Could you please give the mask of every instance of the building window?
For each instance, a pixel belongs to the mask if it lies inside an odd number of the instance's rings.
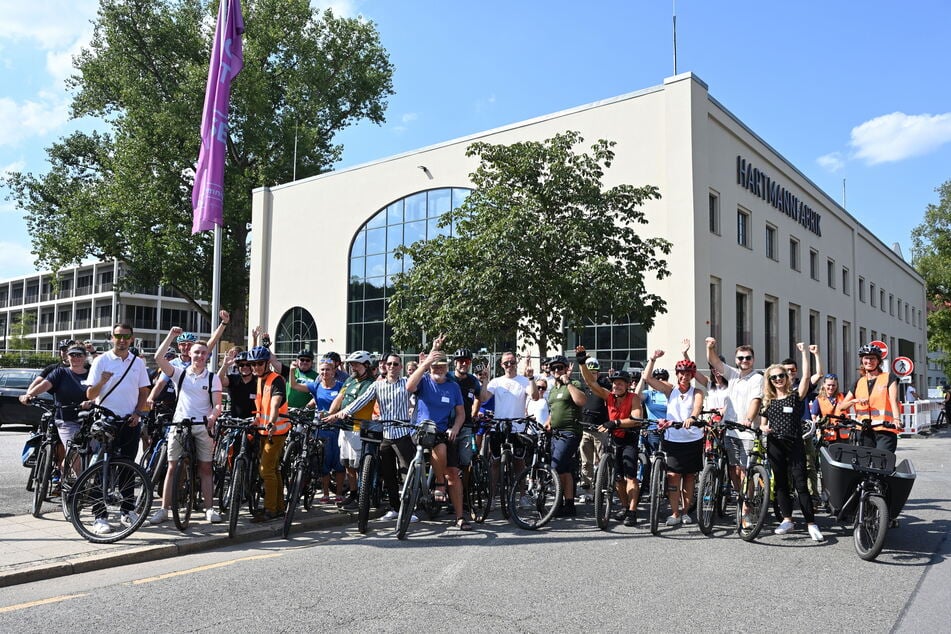
[[[833,317],[827,317],[827,327],[825,347],[825,353],[829,366],[828,371],[835,374],[837,370],[837,351],[836,338],[837,330],[836,319]]]
[[[818,253],[815,249],[810,249],[810,275],[813,280],[819,281],[819,274]]]
[[[739,245],[747,248],[751,248],[751,243],[749,231],[750,227],[750,213],[740,208],[737,212],[737,241]]]
[[[614,316],[609,322],[603,323],[589,322],[578,334],[572,331],[568,333],[566,350],[583,344],[588,350],[597,350],[597,356],[602,368],[624,370],[630,371],[638,369],[647,357],[647,332],[640,324],[632,322],[629,317]],[[512,341],[508,349],[514,349],[514,341]]]
[[[790,268],[796,271],[800,271],[800,242],[795,238],[791,237],[789,245],[790,247]]]
[[[842,280],[842,288],[843,294],[847,295],[851,295],[850,282],[850,274],[849,269],[843,267],[841,272]]]
[[[910,323],[910,316],[909,305],[907,302],[905,305],[905,319],[906,323]]]
[[[309,349],[313,352],[317,351],[318,339],[316,324],[310,312],[302,307],[294,307],[287,311],[280,319],[274,342],[275,347],[274,351],[279,358],[290,359],[303,349]]]
[[[841,385],[848,385],[852,382],[850,380],[851,374],[850,369],[854,363],[851,350],[851,327],[850,323],[844,321],[842,325],[842,358]]]
[[[870,305],[875,308],[877,299],[876,286],[874,283],[870,283],[869,287],[870,297]]]
[[[827,283],[830,288],[835,288],[835,261],[830,258],[827,261]]]
[[[346,349],[382,353],[390,349],[391,329],[386,322],[386,301],[392,290],[393,276],[410,268],[413,264],[408,259],[398,260],[393,252],[399,246],[452,234],[453,226],[437,227],[441,215],[460,206],[471,190],[460,188],[441,188],[419,192],[394,202],[376,212],[356,233],[350,251],[350,263],[348,297],[348,320]]]
[[[864,278],[860,276],[858,280],[858,288],[859,298],[860,302],[866,302],[866,283]]]
[[[787,352],[788,356],[795,358],[798,351],[796,345],[800,340],[800,306],[793,304],[789,304],[788,313],[788,347]]]
[[[709,289],[710,313],[710,336],[720,341],[721,337],[721,282],[719,278],[711,277]]]
[[[865,345],[868,341],[866,328],[860,326],[859,331],[859,346]]]
[[[720,226],[720,214],[719,197],[717,193],[711,191],[709,194],[708,204],[709,208],[709,228],[711,233],[718,235],[721,233]]]
[[[745,345],[752,345],[750,327],[751,290],[738,286],[736,288],[736,346]]]
[[[778,326],[777,322],[778,310],[778,299],[774,297],[766,296],[764,303],[764,331],[765,347],[764,366],[768,366],[777,360],[778,354]]]
[[[880,289],[879,294],[879,302],[880,308],[882,312],[885,312],[886,308],[885,301],[885,291]]]
[[[894,308],[894,296],[891,294],[889,294],[889,314],[893,317],[895,313]]]
[[[776,248],[776,227],[766,224],[765,245],[766,256],[771,259],[775,260],[777,259]]]
[[[819,313],[815,311],[810,310],[809,317],[809,334],[808,343],[819,343],[819,333],[818,329],[819,325]]]

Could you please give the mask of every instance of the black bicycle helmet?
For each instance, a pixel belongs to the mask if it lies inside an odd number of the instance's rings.
[[[658,380],[669,381],[669,372],[664,369],[655,369],[652,373],[653,378]]]
[[[303,358],[308,359],[312,361],[315,357],[314,353],[310,350],[305,348],[299,351],[296,358]]]
[[[628,383],[628,384],[632,383],[632,377],[630,373],[624,370],[619,370],[610,375],[610,381],[618,380],[622,380]]]
[[[466,348],[459,348],[454,352],[453,356],[453,360],[467,359],[470,360],[474,357],[472,351]]]
[[[565,356],[561,355],[555,355],[549,359],[549,366],[560,365],[567,367],[569,364],[568,360]]]
[[[239,353],[238,353],[235,358],[235,362],[247,362],[248,360],[248,353],[247,351],[243,351]]]
[[[269,361],[271,357],[271,353],[266,347],[260,346],[255,346],[247,353],[247,359],[249,362],[262,361]]]
[[[858,353],[859,358],[871,355],[881,359],[883,355],[882,350],[878,347],[871,344],[865,344],[859,348]]]

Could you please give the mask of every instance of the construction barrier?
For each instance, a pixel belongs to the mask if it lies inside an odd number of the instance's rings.
[[[907,436],[913,434],[930,433],[932,424],[937,418],[939,413],[943,407],[943,402],[938,400],[919,400],[912,403],[901,403],[901,418],[904,425],[904,430],[901,436]]]

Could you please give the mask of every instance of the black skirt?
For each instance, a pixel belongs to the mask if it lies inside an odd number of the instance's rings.
[[[672,473],[685,474],[695,474],[701,471],[703,466],[703,438],[695,441],[683,443],[662,440],[661,448],[666,454],[667,470]]]

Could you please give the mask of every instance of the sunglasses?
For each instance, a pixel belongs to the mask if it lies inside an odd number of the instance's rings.
[[[543,384],[538,384],[536,385],[537,389],[541,391],[545,391],[547,388],[547,383]]]
[[[383,365],[390,367],[397,367],[402,365],[401,362],[387,362]]]
[[[113,333],[113,338],[119,340],[128,340],[132,339],[133,334],[117,334]]]
[[[562,371],[566,370],[567,366],[563,365],[551,365],[549,370],[556,371]]]
[[[256,367],[264,366],[267,362],[262,360],[260,361],[254,361],[250,362],[250,365]]]
[[[750,361],[754,358],[753,357],[752,355],[737,355],[736,358],[737,361]]]
[[[773,381],[781,380],[785,380],[788,376],[785,372],[780,374],[776,374],[770,375],[769,379]]]
[[[246,368],[250,367],[250,364],[248,363],[238,363],[237,362],[236,367],[241,368]]]
[[[74,357],[85,357],[87,353],[81,352],[71,352],[67,354],[69,355],[67,356]]]
[[[298,358],[298,363],[313,363],[313,360],[309,358]]]
[[[502,367],[507,367],[512,366],[517,364],[517,362],[515,361],[506,361],[501,363]]]

